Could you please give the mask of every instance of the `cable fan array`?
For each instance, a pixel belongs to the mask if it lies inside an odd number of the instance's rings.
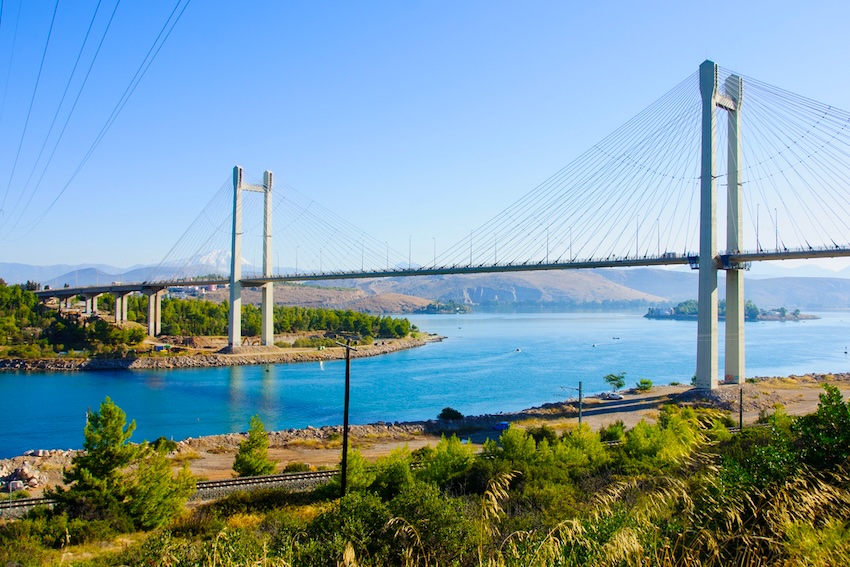
[[[273,276],[283,276],[398,271],[408,267],[407,257],[389,247],[387,242],[376,239],[290,186],[278,183],[273,188],[272,258]],[[232,183],[228,178],[153,272],[150,281],[228,278],[230,272],[233,195]],[[263,264],[263,247],[264,197],[262,193],[242,192],[242,270],[244,278],[261,277]],[[262,181],[245,175],[245,183],[262,186]]]
[[[455,245],[437,258],[436,266],[531,265],[582,261],[656,257],[668,252],[684,253],[697,248],[699,192],[700,105],[697,76],[693,74],[635,117],[483,225],[472,231],[469,238]]]
[[[698,74],[694,73],[606,138],[434,259],[425,269],[442,270],[516,266],[536,267],[556,264],[651,259],[660,261],[690,254],[699,248],[701,109]],[[850,234],[846,221],[850,207],[850,113],[745,77],[739,110],[743,163],[731,165],[740,170],[745,215],[743,251],[847,250]],[[409,259],[284,183],[274,190],[274,271],[276,275],[365,274],[406,271],[415,268]],[[232,189],[226,182],[158,269],[158,278],[167,278],[229,273]],[[243,198],[243,276],[249,277],[262,275],[262,195]],[[715,119],[718,251],[725,251],[728,123],[725,110],[717,107]],[[719,69],[718,81],[720,92],[731,71]]]

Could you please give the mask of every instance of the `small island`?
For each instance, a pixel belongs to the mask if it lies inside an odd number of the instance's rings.
[[[746,321],[796,321],[820,319],[816,315],[804,314],[798,309],[791,311],[784,307],[769,309],[760,309],[754,302],[747,300],[744,307],[744,316]],[[650,319],[685,320],[698,320],[698,302],[694,300],[687,300],[673,307],[650,307],[644,317]],[[718,319],[725,320],[726,315],[726,301],[721,299],[718,303]]]

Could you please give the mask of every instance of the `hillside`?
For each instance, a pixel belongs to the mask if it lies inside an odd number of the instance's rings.
[[[359,311],[404,313],[415,311],[434,301],[453,301],[474,306],[494,306],[506,308],[516,305],[555,309],[593,303],[676,303],[698,297],[698,272],[685,269],[632,268],[628,269],[606,269],[407,277],[319,282],[303,285],[276,286],[275,302],[294,305],[348,309]],[[746,277],[745,297],[764,308],[784,306],[790,309],[819,310],[850,308],[850,279],[838,277]],[[50,286],[103,284],[114,281],[142,281],[148,279],[154,268],[141,266],[124,272],[108,266],[85,267],[75,266],[29,266],[21,264],[0,264],[0,277],[11,283],[33,280]],[[208,297],[216,302],[227,298],[227,290],[219,290]],[[259,303],[259,292],[247,290],[245,297],[248,302]],[[718,281],[720,299],[725,295],[725,279],[721,271]]]
[[[663,301],[664,298],[623,286],[592,272],[582,271],[546,271],[503,274],[483,274],[412,277],[359,280],[346,280],[343,285],[349,285],[373,294],[397,293],[434,300],[451,301],[475,305],[494,303],[577,303],[612,301],[643,301],[650,302]]]
[[[850,280],[837,277],[788,277],[757,279],[745,277],[745,298],[764,308],[785,306],[790,309],[817,310],[842,309],[850,308]],[[666,298],[668,302],[676,303],[690,299],[696,299],[698,295],[698,275],[696,271],[682,270],[667,270],[647,268],[637,268],[621,270],[608,269],[594,271],[617,284],[650,294]],[[718,278],[719,298],[725,297],[725,279],[722,272]]]

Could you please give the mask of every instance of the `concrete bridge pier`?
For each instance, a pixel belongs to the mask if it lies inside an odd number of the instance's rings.
[[[97,299],[100,294],[96,293],[94,294],[83,294],[85,301],[85,309],[84,313],[88,316],[96,315],[97,311]]]
[[[113,296],[115,297],[115,309],[114,307],[115,324],[118,325],[122,324],[128,320],[128,310],[129,312],[128,300],[129,292],[113,292]]]
[[[146,289],[142,291],[148,298],[147,329],[148,335],[152,337],[158,336],[161,332],[161,301],[166,291],[162,288],[154,289]]]

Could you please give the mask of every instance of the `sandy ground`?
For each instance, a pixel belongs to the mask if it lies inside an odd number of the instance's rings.
[[[595,430],[621,419],[627,427],[632,427],[642,419],[654,420],[661,406],[668,403],[709,405],[730,411],[733,418],[737,420],[739,392],[743,390],[744,424],[755,422],[762,410],[769,410],[781,403],[789,414],[802,415],[816,411],[822,382],[828,382],[839,388],[846,399],[850,397],[850,375],[811,375],[799,377],[761,379],[741,385],[722,385],[705,400],[696,396],[696,391],[686,386],[653,387],[649,392],[625,391],[623,400],[603,400],[597,397],[585,398],[582,419]],[[460,436],[479,446],[488,438],[499,437],[491,426],[498,421],[509,421],[516,427],[548,426],[560,431],[575,426],[578,421],[577,403],[573,400],[549,404],[515,413],[468,418],[461,422],[449,423],[435,421],[404,424],[375,424],[351,427],[351,443],[369,459],[376,459],[405,444],[410,450],[438,443],[440,430],[456,430]],[[312,468],[337,466],[340,458],[341,442],[341,426],[270,432],[270,457],[278,462],[278,471],[293,462],[308,463]],[[240,441],[246,437],[243,433],[182,440],[173,456],[176,464],[188,463],[192,472],[200,478],[212,480],[233,478],[232,464]],[[42,486],[28,490],[31,496],[41,495],[44,486],[61,483],[61,468],[69,465],[74,452],[58,451],[42,457],[28,456],[0,461],[0,477],[25,464],[38,474]]]

